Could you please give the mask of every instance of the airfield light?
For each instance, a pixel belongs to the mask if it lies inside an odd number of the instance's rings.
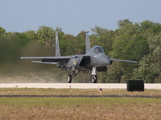
[[[100,88],[100,94],[102,94],[102,88]]]

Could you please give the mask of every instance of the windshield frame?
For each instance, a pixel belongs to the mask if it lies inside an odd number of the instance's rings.
[[[94,46],[93,48],[92,46],[92,52],[97,53],[95,54],[104,53],[104,49],[102,47],[98,46]]]

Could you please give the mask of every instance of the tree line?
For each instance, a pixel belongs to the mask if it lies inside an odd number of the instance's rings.
[[[128,19],[123,20],[118,20],[118,29],[114,30],[103,28],[96,26],[93,28],[91,28],[90,39],[91,46],[99,45],[103,47],[105,51],[106,55],[110,56],[110,58],[130,60],[137,61],[137,64],[128,63],[120,62],[113,62],[108,68],[107,72],[98,73],[98,82],[109,83],[107,82],[116,83],[122,83],[127,81],[125,80],[135,79],[139,79],[143,80],[148,83],[161,83],[161,24],[146,20],[142,22],[138,23],[133,23]],[[20,56],[54,56],[55,50],[55,34],[56,30],[59,30],[59,35],[60,51],[62,56],[68,55],[81,54],[85,54],[85,32],[81,31],[78,35],[74,36],[70,34],[66,34],[59,28],[54,29],[51,27],[44,26],[40,26],[37,31],[31,31],[31,30],[20,33],[18,32],[6,32],[5,28],[0,27],[0,77],[4,74],[8,75],[13,74],[15,75],[21,71],[22,72],[36,71],[42,69],[46,71],[51,70],[55,72],[52,74],[58,74],[56,68],[51,65],[34,65],[29,63],[25,61],[20,60]],[[83,82],[87,82],[89,78],[89,73],[81,72],[75,79],[75,81],[79,82],[83,81],[81,76],[85,76]],[[61,80],[64,74],[62,71],[59,75]]]

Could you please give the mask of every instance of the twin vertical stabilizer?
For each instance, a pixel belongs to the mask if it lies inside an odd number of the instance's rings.
[[[88,36],[89,31],[84,32],[86,33],[86,54],[90,51],[91,47],[90,47],[89,34]]]
[[[59,42],[58,35],[58,31],[56,31],[56,40],[54,41],[56,41],[55,45],[56,43],[55,50],[55,56],[58,56],[59,58],[60,54]],[[90,51],[91,47],[90,47],[89,34],[88,36],[89,31],[85,31],[86,35],[86,54]]]
[[[56,31],[56,41],[55,52],[55,56],[60,56],[59,41],[58,36],[58,31]]]

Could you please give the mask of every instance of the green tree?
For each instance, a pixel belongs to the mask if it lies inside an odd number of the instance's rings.
[[[134,24],[130,21],[128,20],[130,19],[125,19],[123,20],[119,20],[118,23],[119,28],[122,28],[130,24],[130,25]]]
[[[106,82],[109,83],[121,83],[121,76],[123,75],[123,71],[119,64],[119,62],[113,62],[113,64],[108,67],[107,75]]]
[[[53,46],[55,38],[55,30],[54,32],[53,28],[45,26],[43,26],[39,27],[39,28],[36,33],[37,33],[38,39],[40,42],[40,43],[44,45],[48,45]]]
[[[91,43],[93,43],[93,45],[99,45],[103,47],[105,52],[107,53],[105,54],[110,54],[108,53],[112,50],[112,46],[114,39],[114,32],[110,30],[98,27],[99,26],[95,26],[95,28],[90,29],[95,33],[91,35]]]
[[[126,20],[122,22],[125,23],[123,24],[121,23],[122,21],[118,24],[121,24],[121,27],[115,31],[115,40],[113,43],[113,48],[110,54],[112,58],[122,59],[126,59],[130,60],[139,61],[144,55],[148,54],[149,50],[148,49],[148,43],[147,39],[144,38],[139,31],[139,26],[136,24],[133,25],[132,23]],[[122,69],[118,69],[123,71],[118,73],[123,73],[116,77],[121,78],[121,81],[124,82],[132,77],[132,73],[134,68],[138,67],[138,65],[137,64],[125,63],[121,62],[123,63],[119,63],[118,66]]]
[[[161,83],[161,80],[157,79],[160,77],[161,71],[161,44],[160,45],[161,41],[161,35],[157,36],[153,37],[155,38],[150,38],[148,39],[149,47],[149,51],[150,51],[148,55],[146,55],[141,59],[139,63],[139,67],[134,69],[134,70],[133,74],[135,79],[142,79],[146,82],[150,83],[154,83],[156,79],[157,83],[158,82],[160,81]]]
[[[4,35],[6,33],[6,29],[5,29],[1,27],[0,28],[0,35]]]
[[[37,40],[38,38],[38,37],[35,31],[32,31],[31,30],[21,33],[26,36],[29,40]]]
[[[76,39],[75,44],[76,46],[75,47],[77,51],[77,54],[84,54],[85,52],[85,45],[86,33],[83,31],[82,31],[77,35],[75,41]]]
[[[61,51],[61,55],[70,55],[77,54],[77,52],[78,52],[76,47],[77,45],[75,41],[76,41],[75,36],[68,34],[64,34],[63,37],[63,39],[61,39],[60,46]]]

